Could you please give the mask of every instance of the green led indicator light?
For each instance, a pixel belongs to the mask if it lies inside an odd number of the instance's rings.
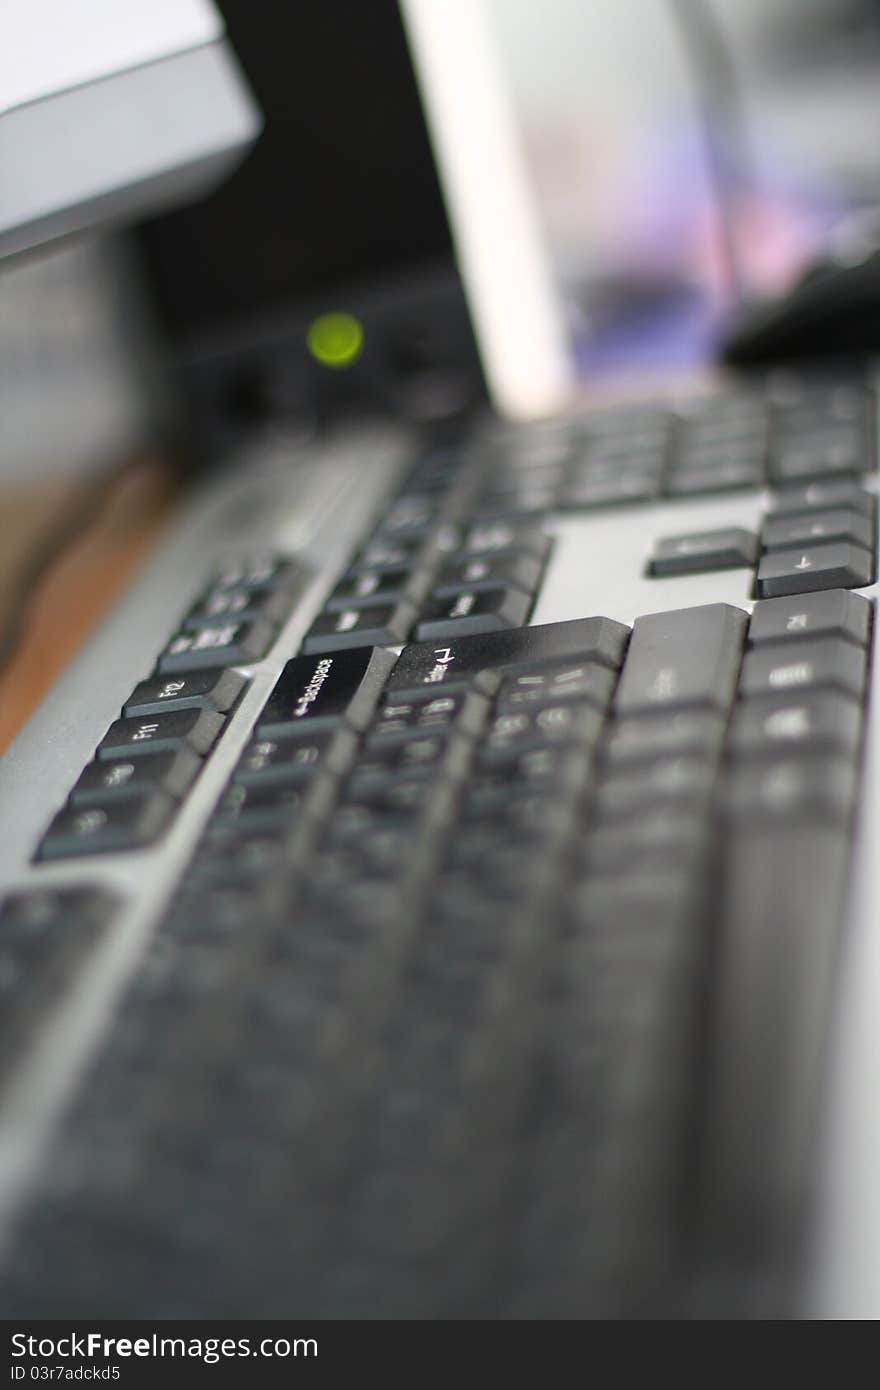
[[[311,355],[324,366],[337,369],[346,367],[354,363],[361,353],[364,337],[362,324],[352,315],[340,312],[332,312],[320,316],[313,321],[308,330],[306,340]]]

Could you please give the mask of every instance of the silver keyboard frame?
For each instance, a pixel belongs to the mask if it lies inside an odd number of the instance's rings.
[[[65,673],[0,763],[0,893],[53,884],[101,883],[124,900],[114,929],[78,972],[54,1016],[0,1099],[0,1250],[14,1233],[14,1218],[81,1078],[113,1019],[114,1011],[275,680],[404,468],[413,459],[413,442],[403,431],[359,429],[319,448],[276,433],[204,483],[131,589]],[[313,576],[266,659],[246,668],[251,685],[169,833],[151,850],[34,866],[31,860],[38,841],[135,684],[150,673],[157,655],[218,564],[232,556],[275,549],[296,553]],[[874,1318],[880,1314],[880,757],[878,721],[872,715],[880,697],[880,660],[873,661],[863,787],[834,1032],[817,1235],[810,1264],[808,1312],[824,1318]],[[769,494],[758,492],[688,500],[554,519],[556,542],[532,620],[539,623],[601,615],[630,623],[640,614],[722,601],[750,609],[751,574],[741,570],[658,580],[643,577],[652,542],[662,535],[727,526],[756,528]],[[876,599],[880,585],[861,591]]]

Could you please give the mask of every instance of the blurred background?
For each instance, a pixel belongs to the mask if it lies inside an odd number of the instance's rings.
[[[709,354],[719,315],[730,305],[731,287],[718,226],[718,190],[706,149],[706,115],[681,19],[686,7],[669,0],[541,0],[483,0],[492,28],[578,364],[585,378],[625,367],[693,361]],[[844,213],[880,204],[880,167],[873,134],[880,126],[880,0],[703,0],[723,34],[734,83],[721,85],[714,134],[735,207],[739,257],[750,292],[778,291],[817,253]],[[0,481],[78,473],[135,447],[149,429],[140,316],[132,292],[131,249],[121,237],[91,237],[0,267]],[[385,273],[409,240],[433,260],[452,259],[435,189],[424,178],[403,183],[410,196],[389,210],[378,197],[373,211],[397,229],[382,245]],[[224,8],[243,64],[248,70],[247,28],[287,8],[298,39],[290,63],[326,63],[332,90],[333,60],[329,26],[306,7],[254,0],[247,6],[230,2]],[[370,98],[379,167],[384,135],[396,117],[378,80]],[[298,266],[300,292],[338,269],[345,259],[317,268],[290,243],[290,261]],[[356,224],[343,227],[358,274],[357,240],[368,232]],[[271,131],[274,111],[256,79],[254,83]],[[324,149],[325,179],[334,179],[333,151]],[[262,214],[267,245],[273,241],[271,210]],[[320,224],[312,216],[303,235],[317,240]],[[425,164],[425,143],[414,142],[410,155]],[[296,141],[297,130],[287,126],[284,139]]]
[[[711,122],[722,172],[728,183],[745,292],[761,295],[782,292],[803,265],[820,255],[830,232],[848,212],[880,204],[880,165],[870,133],[880,126],[880,0],[704,0],[698,5],[656,0],[623,5],[612,0],[547,0],[538,7],[527,0],[486,0],[507,79],[544,229],[581,365],[587,373],[641,363],[689,361],[710,352],[717,318],[732,298],[718,224],[718,195],[707,160],[706,121]],[[728,70],[686,35],[700,11],[709,13],[725,46]],[[700,64],[712,103],[700,108]]]

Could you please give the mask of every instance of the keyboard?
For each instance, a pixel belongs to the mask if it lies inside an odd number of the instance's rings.
[[[277,502],[296,493],[287,468],[269,469],[265,510],[242,522],[242,485],[210,524],[218,555],[175,612],[136,591],[131,608],[157,636],[151,669],[140,669],[125,610],[12,752],[7,793],[45,777],[9,846],[0,916],[0,1101],[0,1216],[6,1220],[0,1286],[9,1317],[623,1318],[792,1316],[801,1311],[815,1234],[830,1050],[864,812],[876,557],[876,394],[868,374],[820,377],[783,372],[706,397],[629,406],[519,429],[489,425],[462,443],[399,459],[383,492],[348,463],[322,502],[332,545],[285,538]],[[154,579],[155,595],[174,591],[209,509],[203,503]],[[60,769],[36,769],[64,702],[68,750]],[[85,705],[101,671],[117,705],[114,719]],[[226,532],[272,539],[262,550],[234,548]]]

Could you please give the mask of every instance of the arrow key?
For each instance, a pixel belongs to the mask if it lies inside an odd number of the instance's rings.
[[[826,510],[816,509],[811,513],[798,517],[771,517],[766,521],[762,535],[763,550],[791,549],[799,545],[825,544],[840,541],[858,544],[868,549],[872,548],[876,531],[876,525],[873,519],[846,508],[834,508]]]
[[[741,528],[735,527],[721,530],[684,535],[662,539],[655,545],[654,553],[649,563],[649,574],[655,577],[707,572],[740,567],[751,568],[755,563],[758,551],[757,540],[752,533]]]
[[[853,588],[870,585],[874,576],[874,558],[870,551],[857,544],[840,543],[785,549],[765,554],[758,567],[755,596],[762,598],[839,588]]]

